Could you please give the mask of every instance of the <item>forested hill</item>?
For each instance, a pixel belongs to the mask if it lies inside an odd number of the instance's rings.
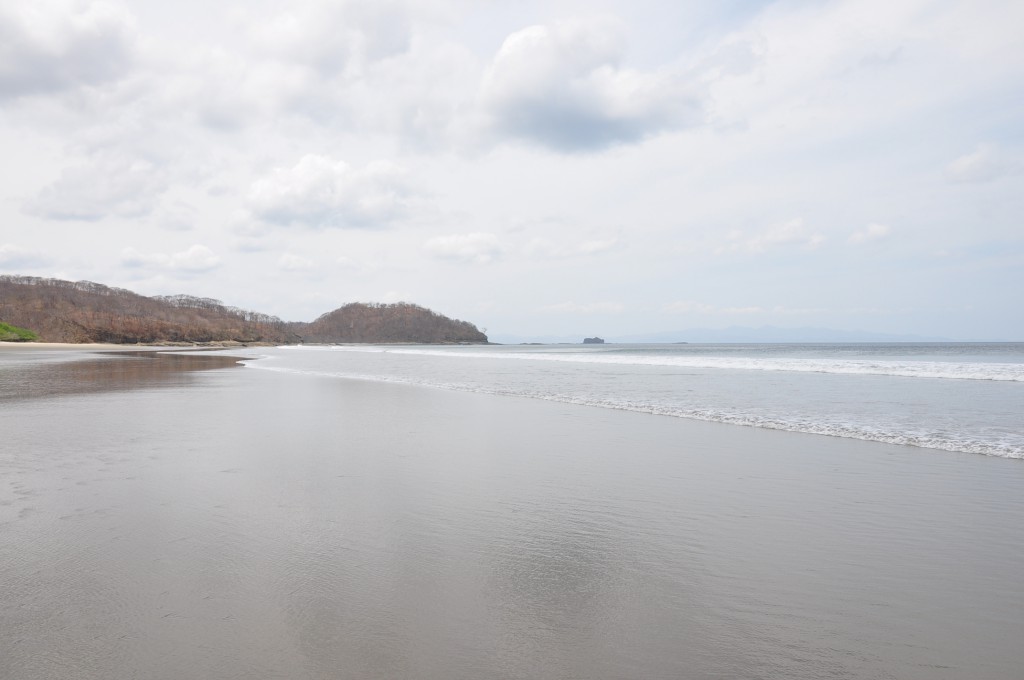
[[[276,317],[226,306],[217,300],[182,295],[172,296],[146,297],[127,290],[85,281],[74,282],[32,277],[0,276],[0,321],[34,331],[42,341],[79,343],[86,342],[117,343],[196,342],[232,341],[247,342],[295,342],[287,324]]]
[[[303,342],[417,342],[428,343],[487,342],[486,336],[468,322],[453,320],[418,306],[404,303],[386,305],[354,303],[324,315],[312,323],[286,322],[274,316],[224,305],[220,300],[183,295],[146,297],[127,290],[85,281],[73,282],[54,279],[0,275],[0,322],[35,332],[41,341],[81,343],[88,342],[121,343],[195,343],[224,342],[289,344]]]
[[[381,342],[452,343],[486,343],[488,338],[471,323],[451,319],[419,306],[407,303],[387,304],[370,304],[352,303],[323,315],[310,324],[300,325],[299,330],[305,342],[321,343],[336,342],[369,343]]]

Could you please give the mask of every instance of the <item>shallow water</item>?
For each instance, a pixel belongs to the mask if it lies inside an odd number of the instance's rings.
[[[1013,678],[1024,664],[1018,633],[1024,625],[1024,526],[1024,465],[1014,460],[693,421],[528,399],[231,367],[139,381],[140,389],[108,389],[4,401],[0,408],[0,584],[0,678],[292,678]]]
[[[301,346],[268,350],[260,361],[249,364],[256,369],[438,387],[491,394],[519,396],[675,417],[1024,459],[1024,343],[906,343],[900,344],[688,345],[564,345],[491,347],[365,346]]]

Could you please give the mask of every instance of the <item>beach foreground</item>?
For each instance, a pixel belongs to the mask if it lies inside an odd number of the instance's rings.
[[[8,398],[0,411],[5,444],[0,456],[0,676],[23,679],[144,677],[377,678],[1011,678],[1024,663],[1018,632],[1024,627],[1024,591],[1019,578],[1024,558],[1024,467],[1020,461],[693,421],[519,398],[207,365],[131,357],[96,360],[83,353],[94,389],[60,389],[67,362],[54,362],[50,389]],[[124,361],[136,365],[125,380]]]

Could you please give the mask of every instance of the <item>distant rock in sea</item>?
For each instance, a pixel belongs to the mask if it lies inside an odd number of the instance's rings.
[[[605,340],[599,337],[594,337],[584,338],[583,344],[604,344]]]

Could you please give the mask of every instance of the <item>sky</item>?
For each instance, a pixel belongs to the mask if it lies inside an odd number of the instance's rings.
[[[411,302],[475,323],[495,339],[595,335],[619,337],[689,328],[818,327],[960,339],[1024,340],[1024,4],[1018,0],[694,1],[377,0],[202,2],[0,0],[0,273],[89,280],[150,295],[192,294],[298,321],[311,319],[351,301]]]

